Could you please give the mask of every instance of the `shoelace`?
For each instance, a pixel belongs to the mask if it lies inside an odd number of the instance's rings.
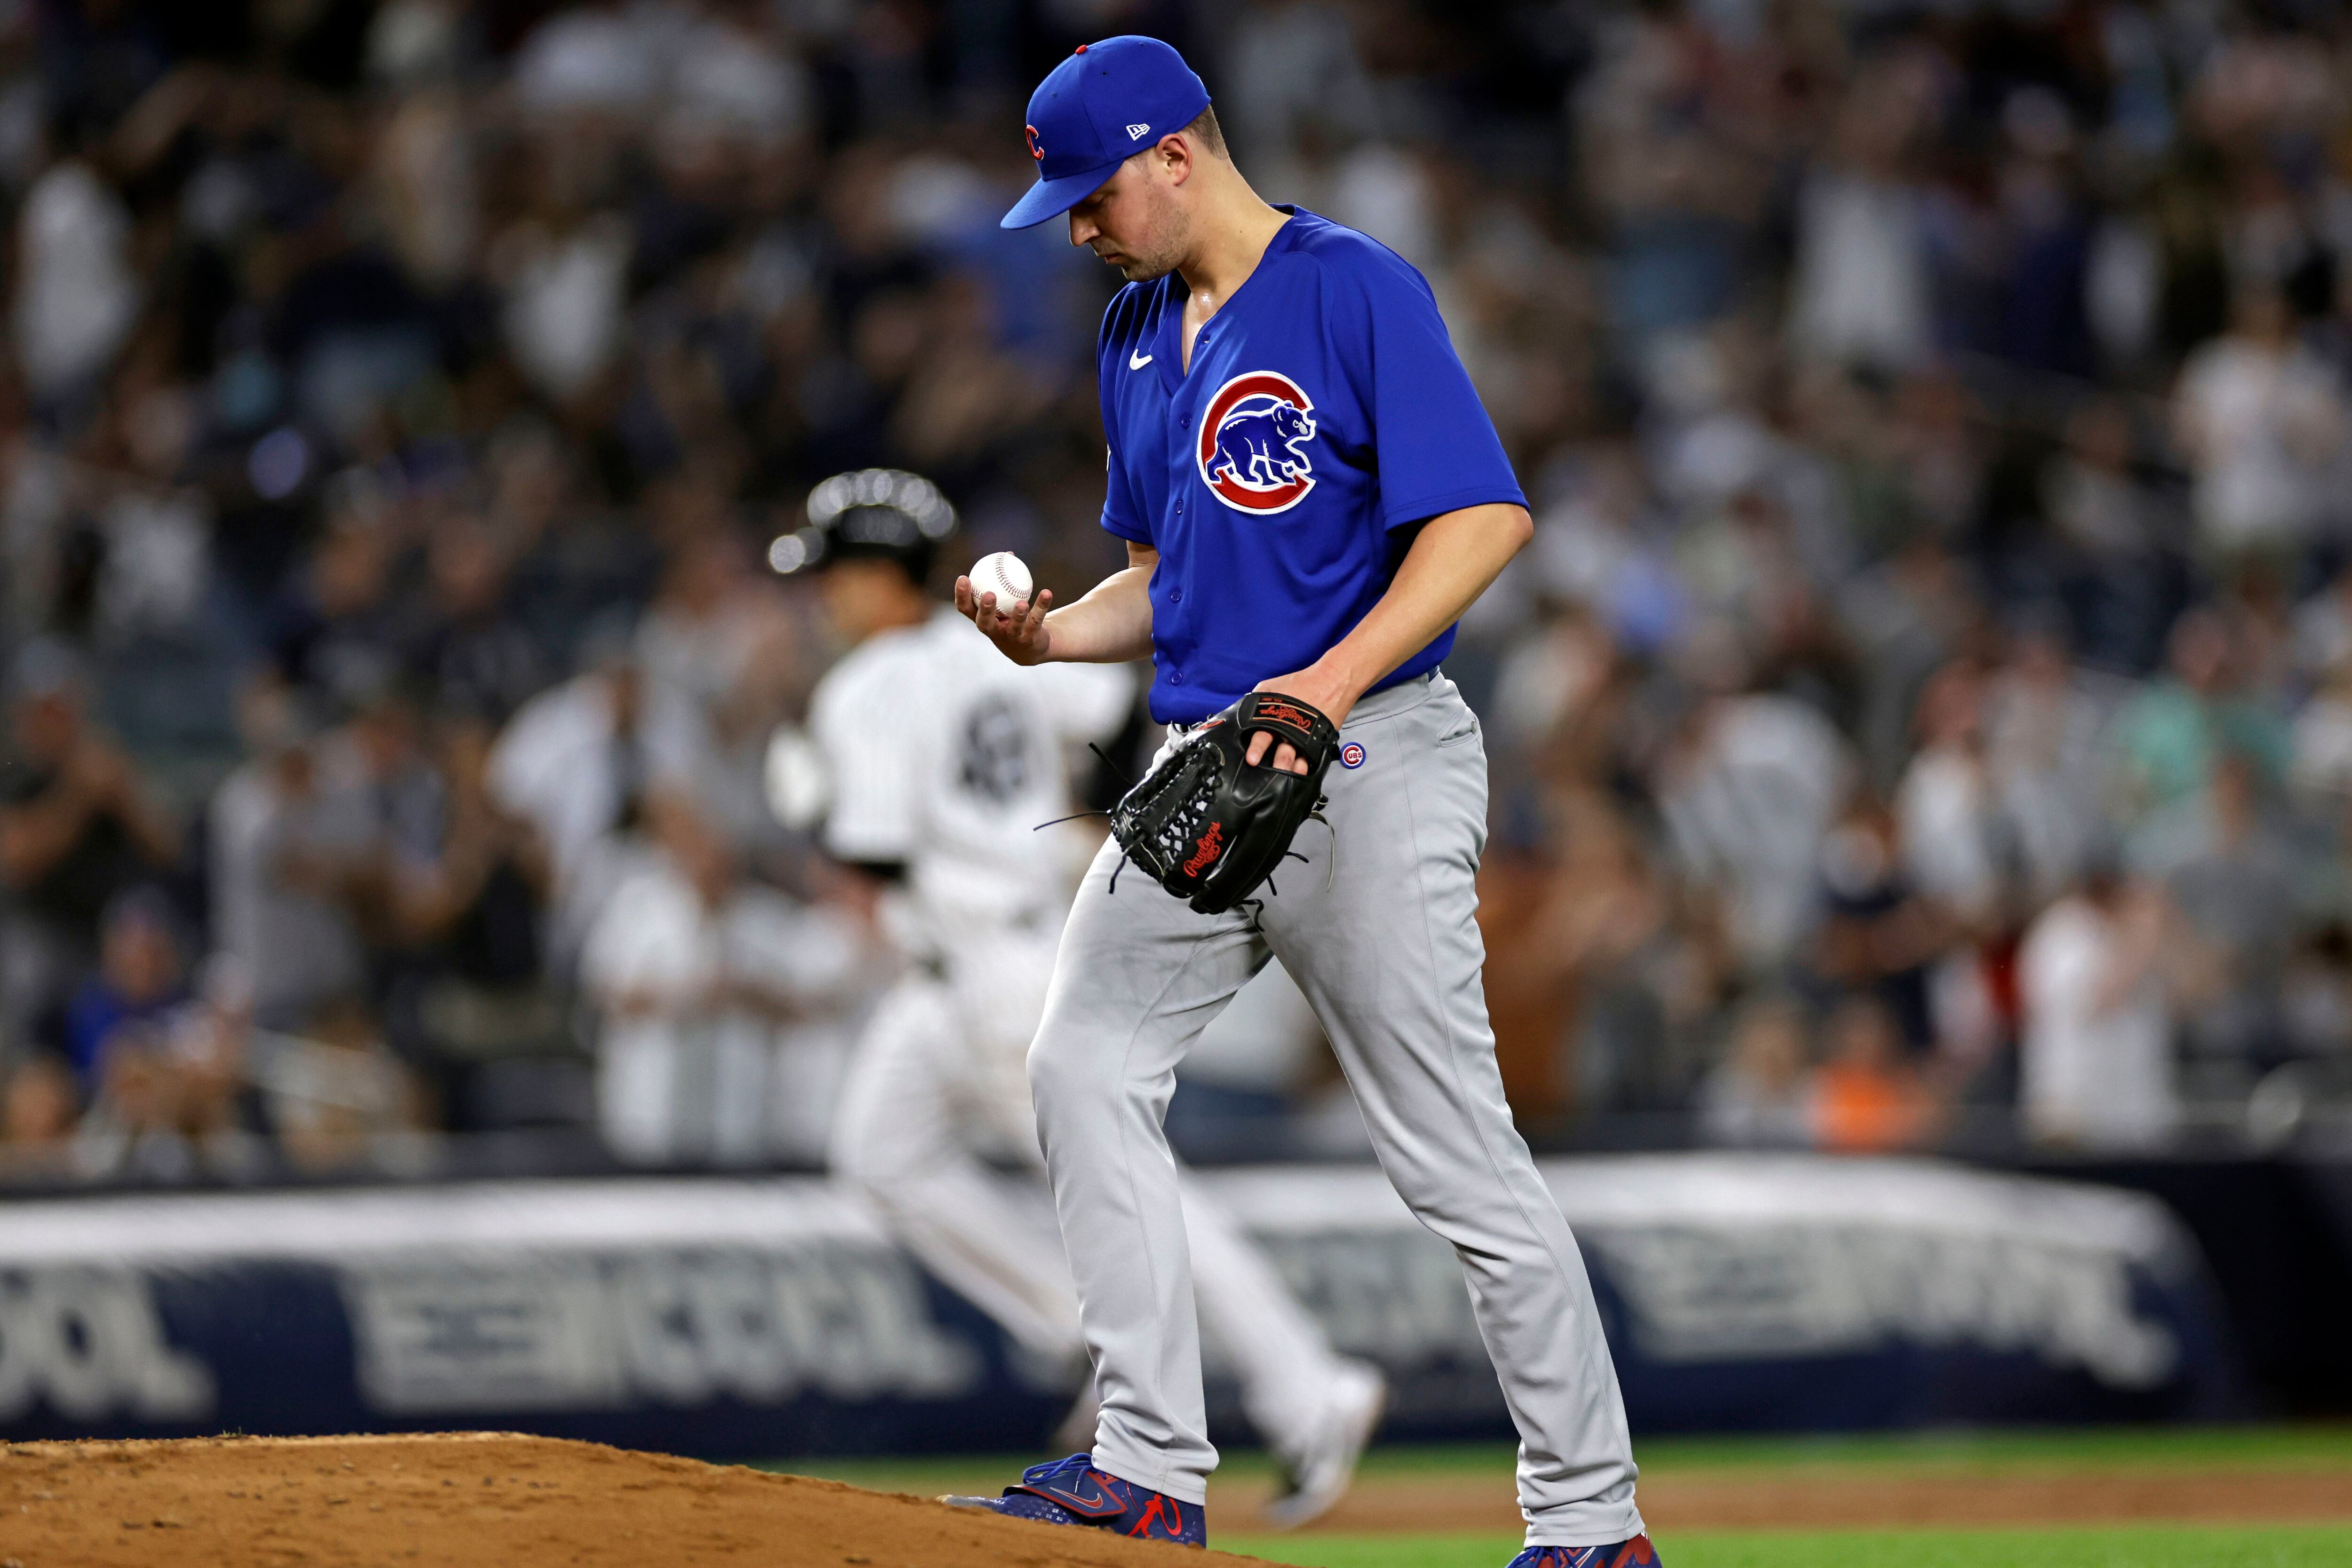
[[[1023,1472],[1023,1485],[1038,1484],[1055,1478],[1066,1472],[1082,1474],[1092,1468],[1090,1452],[1072,1455],[1059,1460],[1030,1467]]]

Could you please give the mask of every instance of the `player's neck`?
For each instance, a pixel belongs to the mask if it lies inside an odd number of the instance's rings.
[[[875,608],[856,639],[860,644],[884,633],[923,624],[930,619],[934,612],[932,602],[927,598],[919,595],[892,601]]]
[[[1263,201],[1236,170],[1228,163],[1211,175],[1212,186],[1201,213],[1197,242],[1177,268],[1190,293],[1211,312],[1221,306],[1252,276],[1274,237],[1288,221],[1288,215]]]

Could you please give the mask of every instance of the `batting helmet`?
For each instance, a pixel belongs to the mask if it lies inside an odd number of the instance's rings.
[[[784,576],[821,568],[835,560],[856,558],[894,559],[919,583],[928,577],[936,548],[956,528],[956,511],[932,482],[904,470],[876,468],[842,473],[824,480],[810,492],[805,504],[807,525],[775,539],[768,549],[771,567]]]

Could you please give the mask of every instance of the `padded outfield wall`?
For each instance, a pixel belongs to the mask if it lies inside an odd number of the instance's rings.
[[[0,1438],[499,1427],[720,1458],[1034,1448],[1067,1402],[1058,1370],[1026,1365],[986,1321],[916,1267],[857,1202],[814,1178],[674,1178],[45,1200],[0,1207]],[[2136,1192],[1923,1162],[1705,1155],[1553,1160],[1543,1167],[1584,1247],[1637,1431],[1877,1427],[1929,1424],[2223,1417],[2246,1407],[2239,1361],[2199,1248],[2166,1206]],[[1208,1176],[1346,1350],[1380,1362],[1396,1385],[1388,1434],[1423,1438],[1507,1435],[1508,1423],[1451,1250],[1412,1221],[1375,1170],[1292,1166],[1219,1171]],[[1241,1437],[1236,1401],[1211,1345],[1212,1396],[1222,1437]],[[1052,1223],[1037,1193],[1031,1220]]]

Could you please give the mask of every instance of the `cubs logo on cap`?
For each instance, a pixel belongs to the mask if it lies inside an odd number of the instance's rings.
[[[1216,390],[1202,416],[1196,459],[1202,482],[1230,507],[1260,514],[1280,513],[1295,506],[1315,487],[1311,461],[1306,449],[1317,434],[1313,402],[1295,382],[1278,371],[1262,371],[1234,376]]]

